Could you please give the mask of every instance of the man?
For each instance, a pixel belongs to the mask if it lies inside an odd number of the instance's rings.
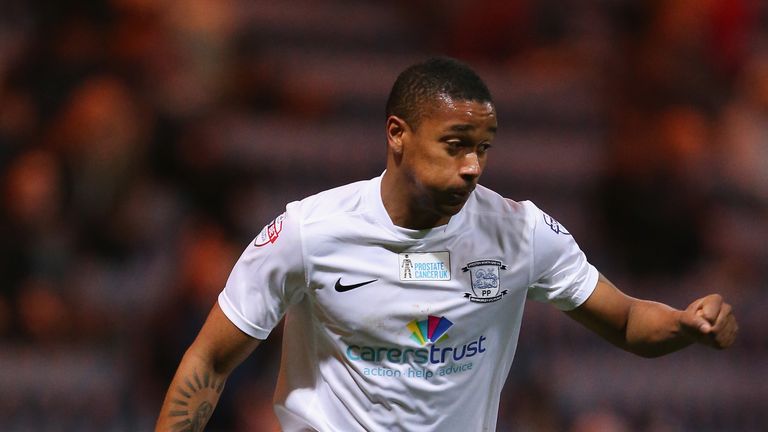
[[[275,398],[275,411],[285,431],[360,431],[364,430],[441,431],[495,431],[500,393],[515,354],[525,298],[549,302],[620,348],[645,356],[659,356],[698,342],[722,349],[732,344],[738,327],[729,307],[718,294],[702,297],[681,311],[662,304],[631,298],[620,291],[592,267],[565,228],[529,202],[512,202],[477,184],[497,129],[496,112],[487,87],[471,69],[451,59],[437,58],[412,66],[399,75],[386,105],[387,165],[383,176],[339,187],[288,205],[285,212],[265,227],[239,259],[197,339],[184,356],[165,399],[156,430],[201,430],[210,416],[228,375],[286,315],[281,366]],[[406,264],[411,271],[406,279],[401,271]]]
[[[412,272],[411,274],[412,266],[412,262],[409,257],[406,253],[401,266],[403,270],[402,280],[407,280],[412,278]]]

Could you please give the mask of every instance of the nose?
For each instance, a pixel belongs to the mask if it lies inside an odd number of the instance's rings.
[[[462,177],[467,178],[476,178],[480,176],[482,170],[478,156],[475,152],[468,152],[462,159],[459,173]]]

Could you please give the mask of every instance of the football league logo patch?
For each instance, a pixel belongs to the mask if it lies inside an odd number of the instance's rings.
[[[283,221],[285,217],[285,212],[277,217],[266,226],[262,230],[257,236],[254,242],[254,246],[259,247],[265,246],[276,242],[282,229],[283,225]]]
[[[470,275],[470,285],[473,293],[464,293],[464,297],[468,298],[470,301],[478,303],[488,303],[500,300],[502,296],[507,294],[507,290],[501,290],[500,286],[500,270],[506,270],[507,266],[500,261],[496,260],[487,259],[470,262],[461,270]]]

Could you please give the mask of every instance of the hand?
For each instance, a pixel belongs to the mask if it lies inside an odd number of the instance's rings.
[[[695,341],[719,349],[727,348],[734,342],[738,329],[738,325],[732,313],[732,306],[725,302],[720,294],[712,294],[697,300],[690,304],[685,311],[681,311],[680,324],[683,331]]]

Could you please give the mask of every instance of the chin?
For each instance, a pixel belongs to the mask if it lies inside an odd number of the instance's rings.
[[[466,203],[466,201],[462,201],[461,203],[444,204],[439,206],[439,213],[445,216],[450,217],[455,215],[460,212],[463,207]]]

